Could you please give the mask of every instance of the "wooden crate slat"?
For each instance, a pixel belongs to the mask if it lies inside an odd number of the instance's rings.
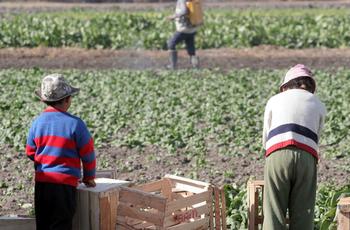
[[[195,220],[195,221],[188,223],[184,223],[167,228],[167,230],[185,230],[183,229],[190,230],[207,230],[209,225],[209,217],[207,217],[207,218]]]
[[[103,216],[102,214],[100,218],[101,226],[100,224],[101,230],[107,230],[111,228],[111,216],[110,212],[108,212],[110,209],[108,197],[102,197],[100,200],[100,209],[102,213],[103,211]]]
[[[337,220],[338,222],[338,226],[337,230],[349,230],[350,228],[350,197],[345,197],[347,198],[341,198],[339,201],[337,206],[338,210]]]
[[[344,198],[340,198],[339,202],[338,203],[338,207],[341,212],[350,212],[350,197],[346,197]]]
[[[164,216],[159,213],[158,215],[154,215],[156,214],[145,211],[141,211],[141,210],[137,208],[133,208],[125,204],[120,202],[118,206],[118,215],[123,216],[125,216],[141,220],[149,222],[155,224],[156,226],[160,226],[163,224]]]
[[[208,191],[188,197],[186,197],[182,199],[169,202],[168,202],[166,210],[165,215],[168,215],[177,210],[184,208],[189,207],[197,203],[202,202],[208,200],[210,196],[210,192]]]
[[[260,216],[258,214],[259,198],[259,193],[257,188],[254,192],[254,199],[255,203],[254,212],[255,217],[256,217]],[[255,227],[256,225],[255,229],[258,229],[258,224],[256,220]]]
[[[99,199],[98,194],[90,193],[89,194],[89,199],[90,223],[90,228],[93,230],[99,230],[100,228],[100,211],[103,211],[99,208],[95,208],[98,207],[99,207]]]
[[[172,175],[165,175],[164,179],[165,178],[167,178],[171,179],[171,180],[174,184],[175,182],[180,183],[191,185],[195,187],[203,188],[203,189],[210,186],[210,184],[205,182],[198,181],[186,178]]]
[[[205,204],[203,205],[198,207],[194,209],[185,210],[181,211],[178,211],[165,217],[164,226],[167,227],[177,224],[181,223],[175,219],[175,215],[183,214],[187,212],[192,212],[190,211],[194,210],[196,211],[192,213],[195,214],[195,218],[193,219],[203,218],[207,216],[209,217],[209,214],[211,206],[209,204]]]
[[[118,192],[116,191],[112,193],[101,193],[100,196],[100,210],[100,222],[99,229],[103,230],[107,230],[111,229],[116,225],[117,221],[117,214],[118,196]]]
[[[162,194],[164,197],[168,199],[168,201],[172,200],[173,199],[172,196],[172,184],[170,180],[166,178],[162,180],[164,181],[163,182],[161,186],[162,186],[161,188]]]
[[[173,191],[172,196],[172,200],[176,200],[184,198],[184,197],[188,197],[184,195],[186,194],[182,193],[174,193]]]
[[[141,223],[140,223],[136,225],[132,226],[136,229],[155,229],[156,227],[152,224],[148,222],[143,222]]]
[[[208,200],[198,203],[192,205],[192,208],[195,208],[203,206],[209,203],[211,201]]]
[[[130,218],[132,217],[122,216],[118,215],[117,218],[117,223],[121,223],[130,227],[143,223],[144,221],[138,219]]]
[[[213,188],[211,185],[208,190],[210,194],[210,196],[209,200],[210,200],[208,204],[210,205],[209,218],[210,216],[209,221],[209,229],[212,230],[214,229],[213,212],[213,207],[214,209],[213,202]]]
[[[218,188],[216,187],[214,187],[214,191],[215,207],[215,228],[216,230],[220,230],[221,226],[221,221],[220,223],[221,218],[220,209],[220,192]]]
[[[114,179],[118,178],[116,176],[116,171],[114,170],[97,170],[96,173],[96,178],[107,178]]]
[[[208,202],[204,204],[205,205],[195,207],[195,208],[197,211],[198,215],[200,215],[205,214],[209,216],[210,205]]]
[[[0,229],[5,230],[34,230],[36,229],[36,225],[35,218],[14,217],[7,217],[5,216],[1,217],[0,215]]]
[[[91,216],[89,215],[90,209],[89,197],[89,193],[86,191],[81,191],[79,195],[79,197],[80,203],[79,201],[80,206],[79,211],[80,209],[80,221],[79,223],[80,229],[90,229],[91,220],[87,217]]]
[[[134,230],[136,229],[122,222],[118,222],[116,226],[116,230]]]
[[[131,188],[122,187],[119,192],[119,200],[120,202],[131,203],[136,206],[140,206],[146,208],[148,207],[156,209],[160,211],[164,212],[165,206],[167,199],[159,195],[147,193],[140,190],[131,189]]]
[[[140,185],[134,186],[133,188],[141,190],[145,192],[150,192],[161,191],[163,183],[163,179],[161,180],[152,182]]]
[[[203,188],[194,187],[194,186],[182,183],[177,182],[176,181],[174,185],[175,187],[175,188],[181,191],[181,190],[191,192],[195,194],[201,193],[207,191],[207,189]]]
[[[256,205],[257,203],[255,193],[256,187],[256,183],[255,183],[252,181],[248,181],[247,189],[248,193],[247,195],[248,201],[248,230],[256,230],[258,225],[258,224],[256,221],[256,216],[255,218],[256,213],[256,209],[257,209]]]
[[[223,187],[221,190],[220,188],[221,194],[221,220],[222,230],[226,230],[227,229],[226,216],[226,204],[225,191]]]
[[[117,221],[117,211],[119,196],[119,191],[118,193],[114,193],[110,194],[110,201],[111,207],[110,205],[111,219],[111,225],[112,229],[114,229],[116,225]]]
[[[264,180],[255,180],[254,182],[255,186],[261,186],[259,187],[264,186]]]
[[[350,213],[345,213],[342,212],[338,213],[338,226],[337,230],[349,230],[350,228]]]

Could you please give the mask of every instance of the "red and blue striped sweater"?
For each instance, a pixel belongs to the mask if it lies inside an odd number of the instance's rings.
[[[44,182],[64,184],[74,186],[78,186],[78,181],[81,177],[81,161],[83,168],[83,180],[89,180],[95,178],[96,162],[93,140],[85,124],[81,119],[66,112],[60,111],[52,107],[48,107],[33,122],[28,135],[26,147],[26,153],[29,158],[34,161],[35,169],[35,181],[40,182]]]

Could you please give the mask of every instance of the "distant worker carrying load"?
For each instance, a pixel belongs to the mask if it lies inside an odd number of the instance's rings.
[[[190,57],[190,63],[193,68],[199,68],[199,60],[195,53],[195,35],[197,30],[199,26],[203,24],[203,16],[202,5],[201,0],[177,0],[176,9],[174,15],[168,17],[169,20],[175,20],[176,32],[168,42],[170,64],[168,67],[171,69],[176,69],[177,65],[177,56],[176,45],[183,41],[185,42],[187,52]]]

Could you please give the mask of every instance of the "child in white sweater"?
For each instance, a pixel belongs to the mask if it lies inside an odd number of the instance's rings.
[[[264,219],[263,229],[267,230],[282,229],[286,229],[286,214],[288,209],[290,222],[289,229],[308,230],[313,228],[314,209],[316,192],[318,151],[319,136],[324,123],[326,113],[326,109],[323,103],[314,95],[316,87],[316,83],[310,70],[303,65],[299,64],[289,70],[286,74],[283,82],[280,87],[280,93],[269,99],[266,106],[264,116],[263,139],[263,145],[265,149],[266,162],[265,166]]]

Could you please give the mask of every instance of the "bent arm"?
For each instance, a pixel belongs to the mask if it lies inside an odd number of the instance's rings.
[[[27,139],[26,145],[26,149],[25,149],[27,157],[31,160],[34,161],[34,159],[37,148],[34,141],[34,137],[33,133],[32,128],[30,128],[29,133]]]
[[[95,178],[96,168],[96,158],[94,150],[93,140],[91,137],[86,144],[79,150],[79,154],[81,158],[83,167],[83,182],[91,180]]]
[[[78,152],[79,156],[81,159],[83,167],[83,182],[89,181],[94,179],[95,178],[96,170],[96,157],[94,149],[94,143],[92,138],[85,124],[82,122],[79,127],[77,131],[77,142]]]
[[[262,140],[263,148],[266,149],[266,143],[268,135],[268,131],[270,128],[271,127],[272,113],[270,109],[268,103],[265,108],[263,124],[263,131]]]

